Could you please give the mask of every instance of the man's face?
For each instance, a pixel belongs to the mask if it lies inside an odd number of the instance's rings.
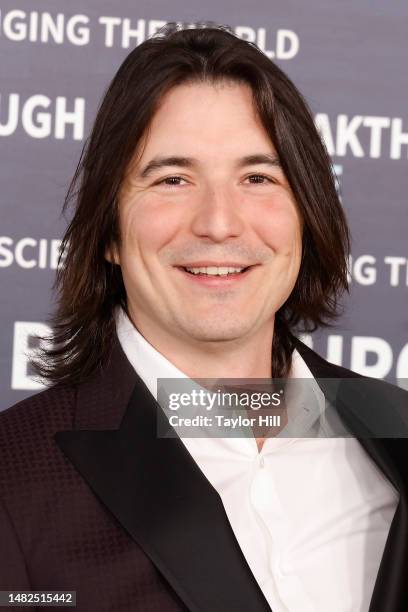
[[[121,246],[114,258],[121,266],[131,317],[137,328],[148,338],[164,337],[193,344],[248,339],[254,334],[272,333],[275,314],[291,293],[300,269],[302,232],[300,216],[290,188],[277,159],[276,151],[254,111],[250,87],[242,84],[224,83],[215,85],[198,83],[177,86],[166,94],[150,125],[142,155],[131,166],[119,198]],[[209,272],[226,272],[221,268],[239,268],[245,271],[226,275],[194,274],[200,267]]]

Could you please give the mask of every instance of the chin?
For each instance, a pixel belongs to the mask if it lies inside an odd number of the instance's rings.
[[[190,336],[196,340],[210,342],[225,341],[237,339],[244,336],[250,331],[251,325],[242,321],[232,321],[208,319],[207,321],[203,320],[199,322],[195,322],[191,325],[186,325],[186,321],[184,321],[182,327],[187,335]]]

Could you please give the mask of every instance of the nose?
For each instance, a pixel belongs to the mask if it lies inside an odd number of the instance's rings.
[[[191,227],[192,231],[196,236],[209,238],[214,242],[222,242],[232,237],[240,236],[244,230],[244,222],[239,206],[238,196],[233,194],[230,190],[223,188],[208,187],[204,189],[199,201],[193,218]]]

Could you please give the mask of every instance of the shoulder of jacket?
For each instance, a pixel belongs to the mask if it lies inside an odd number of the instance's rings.
[[[321,373],[323,378],[344,379],[346,385],[353,389],[358,389],[365,394],[373,395],[378,394],[379,397],[386,397],[408,407],[408,391],[396,385],[382,379],[378,379],[363,375],[345,367],[333,364],[326,360],[300,340],[296,338],[294,343],[296,348],[307,363]],[[319,378],[319,376],[314,377]]]
[[[7,447],[20,444],[24,445],[29,439],[34,443],[43,441],[56,431],[70,428],[73,422],[76,394],[76,388],[72,386],[55,385],[25,399],[0,412],[0,456]]]

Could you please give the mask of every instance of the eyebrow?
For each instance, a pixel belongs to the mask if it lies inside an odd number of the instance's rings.
[[[139,178],[146,178],[155,171],[164,167],[173,166],[188,168],[193,168],[199,165],[199,161],[194,158],[178,156],[167,156],[165,157],[156,157],[149,161],[139,174]],[[258,153],[245,156],[236,160],[236,167],[239,169],[250,165],[261,164],[266,164],[275,167],[282,167],[277,156],[272,154],[264,154]]]

